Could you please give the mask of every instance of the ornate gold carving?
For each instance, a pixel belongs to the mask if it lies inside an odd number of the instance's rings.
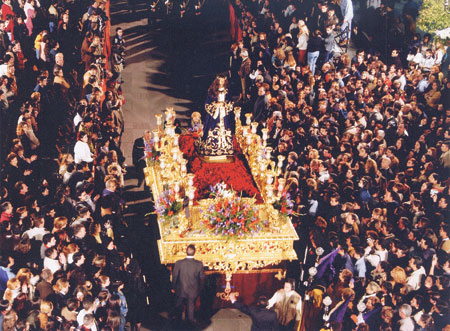
[[[203,141],[200,139],[196,141],[196,145],[199,151],[200,155],[211,156],[220,156],[233,155],[233,139],[232,135],[231,130],[225,130],[224,126],[219,126],[214,129],[208,132],[208,137]]]

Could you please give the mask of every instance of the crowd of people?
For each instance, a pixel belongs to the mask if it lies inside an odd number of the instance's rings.
[[[115,36],[110,41],[108,3],[102,0],[62,1],[29,0],[25,1],[5,0],[1,8],[0,35],[0,120],[1,155],[0,198],[1,217],[0,222],[0,330],[125,330],[125,321],[130,321],[133,329],[139,329],[145,302],[145,286],[138,263],[132,257],[127,235],[128,227],[123,215],[126,209],[122,196],[126,166],[120,145],[123,128],[122,106],[124,102],[121,89],[125,47],[122,29],[117,28]]]
[[[229,70],[231,91],[253,115],[252,120],[269,129],[269,141],[274,150],[274,157],[285,155],[283,171],[297,216],[292,219],[302,239],[297,248],[303,276],[293,273],[298,282],[297,290],[306,284],[302,324],[303,330],[317,330],[324,326],[336,330],[441,330],[449,327],[450,259],[449,193],[450,151],[450,84],[447,73],[448,59],[442,42],[416,33],[409,34],[402,45],[388,42],[381,45],[388,48],[387,53],[375,43],[362,43],[358,29],[352,29],[353,6],[351,0],[331,1],[236,1],[235,8],[242,31],[242,39],[232,45]],[[369,19],[390,17],[381,29],[392,31],[405,26],[412,4],[408,1],[402,14],[396,17],[395,2],[361,1],[377,14]],[[345,52],[333,54],[338,47],[347,44],[351,30],[352,45],[362,46],[352,58]],[[287,320],[285,314],[278,314],[279,323],[288,329],[292,328],[296,307],[287,305],[294,311]],[[327,323],[322,318],[325,307],[323,300],[328,295],[331,299],[327,308]],[[320,246],[324,252],[322,257],[315,252]]]

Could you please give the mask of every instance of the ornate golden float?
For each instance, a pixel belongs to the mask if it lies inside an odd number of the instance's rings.
[[[184,158],[179,148],[178,136],[175,132],[173,124],[175,114],[172,108],[167,108],[164,126],[161,114],[156,115],[158,129],[153,130],[153,138],[161,154],[159,161],[151,164],[144,170],[147,185],[151,187],[155,202],[166,187],[174,188],[178,199],[186,201],[188,213],[182,212],[178,214],[178,227],[168,228],[166,222],[158,221],[159,230],[161,235],[158,245],[161,263],[169,265],[186,257],[186,249],[189,244],[196,244],[196,258],[202,261],[210,271],[225,273],[227,282],[227,287],[221,295],[221,299],[228,299],[228,295],[231,291],[229,284],[233,273],[235,273],[274,266],[285,260],[291,261],[297,258],[293,245],[298,236],[289,218],[281,217],[278,210],[273,207],[273,203],[283,190],[285,182],[280,176],[280,169],[283,161],[283,157],[278,158],[278,164],[271,160],[271,148],[266,146],[267,130],[263,128],[263,137],[258,136],[256,131],[257,123],[251,123],[251,114],[246,115],[246,126],[242,125],[240,119],[240,108],[236,107],[234,111],[236,120],[236,138],[242,151],[246,158],[254,180],[263,198],[263,203],[257,203],[255,198],[243,198],[248,203],[256,207],[260,219],[268,221],[261,231],[254,235],[241,239],[226,240],[219,236],[203,232],[201,226],[202,212],[212,203],[212,199],[204,199],[194,202],[195,188],[193,184],[194,174],[187,174],[187,162]],[[276,188],[274,182],[278,183]]]

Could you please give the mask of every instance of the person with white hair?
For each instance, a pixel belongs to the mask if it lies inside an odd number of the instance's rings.
[[[410,317],[412,313],[412,309],[410,305],[408,304],[404,304],[399,308],[399,313],[400,319],[398,323],[398,330],[401,331],[413,331],[415,328],[414,322],[411,317]]]

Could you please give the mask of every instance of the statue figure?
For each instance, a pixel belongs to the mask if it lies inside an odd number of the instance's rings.
[[[208,90],[208,95],[205,104],[206,115],[203,130],[203,136],[201,140],[197,141],[198,150],[204,161],[211,162],[224,162],[232,160],[233,150],[233,135],[232,131],[234,116],[231,114],[233,110],[233,106],[230,95],[228,92],[228,81],[225,76],[219,75],[213,82]]]

